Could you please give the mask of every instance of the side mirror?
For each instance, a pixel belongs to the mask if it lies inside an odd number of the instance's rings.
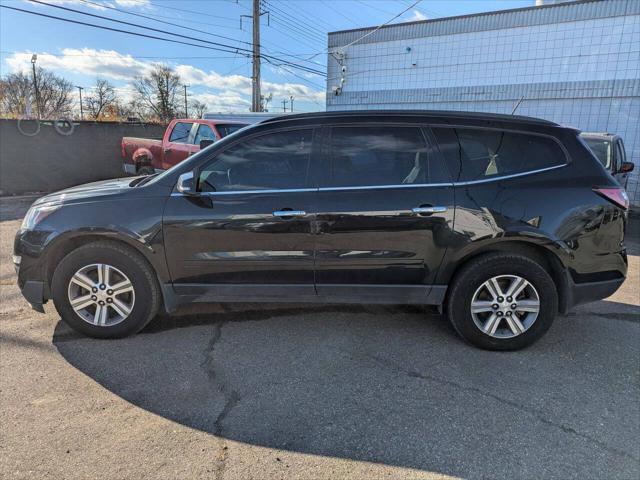
[[[201,150],[214,143],[214,140],[210,139],[202,139],[204,140],[200,140],[199,146]]]
[[[187,172],[180,175],[176,186],[176,190],[181,193],[187,195],[197,195],[193,171]]]
[[[626,161],[628,162],[622,162],[620,169],[620,172],[623,173],[628,173],[633,171],[635,166],[633,162],[630,162]]]

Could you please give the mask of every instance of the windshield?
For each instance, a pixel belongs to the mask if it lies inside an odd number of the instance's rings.
[[[177,169],[187,169],[191,166],[198,163],[202,156],[208,156],[212,148],[216,149],[227,144],[228,143],[234,141],[237,135],[257,125],[257,124],[244,125],[242,124],[233,124],[233,127],[239,127],[234,132],[230,133],[222,139],[214,143],[194,154],[184,161],[177,164],[161,173],[145,177],[145,180],[137,184],[137,186],[152,184],[161,181],[172,174]]]
[[[602,164],[607,168],[611,168],[611,142],[606,140],[599,139],[593,138],[584,138],[585,141],[595,155]]]

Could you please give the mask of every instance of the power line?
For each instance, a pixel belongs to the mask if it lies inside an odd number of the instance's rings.
[[[311,42],[310,45],[317,45],[317,43],[324,43],[325,39],[312,33],[307,33],[305,30],[279,18],[273,15],[271,21],[275,23],[291,31],[291,32],[309,40]]]
[[[145,15],[153,19],[162,18],[175,21],[178,20],[185,23],[191,23],[195,25],[205,25],[209,27],[223,28],[229,30],[239,30],[235,27],[231,27],[227,25],[222,25],[218,23],[200,22],[191,18],[187,18],[174,15],[170,16],[165,15],[161,15],[157,13],[153,13],[145,12]],[[94,5],[106,8],[109,5],[98,3]],[[123,12],[133,13],[126,10],[119,10]]]
[[[327,33],[319,29],[315,26],[299,18],[295,18],[295,22],[299,22],[300,28],[304,28],[309,29],[309,33],[312,33],[319,36],[324,39]],[[290,15],[288,12],[282,10],[266,0],[264,0],[264,4],[268,6],[269,10],[272,10],[277,13],[285,16]],[[288,19],[287,17],[287,21],[292,22]]]
[[[124,55],[119,54],[115,55],[107,55],[86,53],[76,54],[64,54],[49,53],[43,52],[45,53],[38,53],[39,56],[71,57],[107,58],[123,58],[146,59],[176,60],[185,59],[232,59],[237,58],[237,55],[221,56],[179,56],[175,57],[157,56],[140,56],[128,54]],[[0,53],[3,54],[31,55],[33,52],[28,52],[8,51],[2,50]]]
[[[194,11],[176,7],[172,7],[165,5],[159,5],[150,1],[141,2],[138,0],[129,0],[134,2],[147,5],[146,4],[154,6],[158,8],[176,11],[183,13],[191,13],[195,14],[199,16],[204,16],[212,18],[217,18],[227,20],[236,21],[235,18],[221,16],[204,13],[200,11]]]
[[[47,6],[54,8],[63,10],[112,22],[122,24],[156,32],[167,34],[178,37],[222,47],[223,47],[250,52],[250,50],[242,47],[237,47],[230,45],[220,43],[180,34],[178,33],[174,33],[122,20],[115,19],[96,14],[85,12],[60,5],[51,4],[38,0],[29,0],[30,2]]]
[[[184,29],[201,33],[208,35],[242,43],[250,45],[250,42],[246,42],[241,40],[226,36],[212,33],[206,31],[185,26],[174,23],[156,19],[150,16],[129,11],[121,9],[105,4],[101,4],[88,0],[80,0],[84,3],[98,6],[115,11],[126,14],[142,18],[148,19],[164,24],[173,26]]]
[[[401,16],[405,13],[419,4],[423,0],[418,0],[401,12],[390,19],[386,22],[378,26],[374,29],[367,33],[363,35],[357,39],[340,48],[347,48],[357,43],[363,39],[373,34],[383,27],[390,23],[394,20]]]
[[[317,46],[316,40],[311,40],[314,42],[312,43],[305,38],[299,38],[290,34],[286,31],[280,29],[273,25],[268,24],[267,27],[272,29],[280,33],[285,36],[294,40],[297,42],[301,42],[315,49]],[[234,4],[246,10],[248,8],[244,5],[239,3],[234,2]],[[319,65],[323,65],[312,61],[308,59],[301,59],[306,62],[313,63]],[[284,51],[285,55],[295,56],[291,52]],[[308,55],[312,55],[311,53]]]
[[[114,22],[154,31],[208,44],[216,46],[212,47],[146,34],[128,31],[71,19],[46,14],[0,4],[0,7],[34,15],[82,25],[122,33],[169,42],[176,43],[230,53],[234,53],[238,55],[247,56],[251,55],[251,50],[244,48],[187,36],[175,33],[167,32],[120,20],[80,11],[59,5],[54,5],[45,3],[38,0],[29,0],[33,2],[81,14]],[[277,57],[271,57],[274,59],[287,64],[294,68],[316,74],[325,75],[325,73],[303,65],[299,65]]]
[[[355,20],[346,15],[338,9],[333,7],[324,0],[320,0],[321,2],[333,11],[351,23],[357,26],[359,23]]]

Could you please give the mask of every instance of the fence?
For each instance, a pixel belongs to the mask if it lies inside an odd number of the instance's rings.
[[[73,129],[70,135],[68,125],[57,130],[51,122],[42,122],[37,134],[28,136],[36,131],[35,122],[24,122],[19,126],[17,120],[0,119],[0,195],[11,195],[35,192],[49,192],[88,182],[123,176],[121,152],[121,140],[123,136],[161,138],[166,128],[162,125],[97,122],[74,122]]]

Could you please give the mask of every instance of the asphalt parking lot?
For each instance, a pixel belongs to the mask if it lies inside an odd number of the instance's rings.
[[[175,318],[159,317],[138,336],[116,341],[100,341],[78,336],[61,322],[51,303],[46,305],[46,316],[32,311],[17,291],[11,258],[13,234],[32,199],[1,198],[0,255],[0,478],[186,479],[191,478],[259,479],[274,478],[371,478],[636,479],[640,477],[640,244],[637,221],[629,233],[630,275],[620,291],[604,301],[579,307],[567,317],[560,317],[543,340],[523,352],[498,353],[478,350],[460,341],[444,318],[424,308],[398,306],[213,305],[205,311],[192,311]]]

